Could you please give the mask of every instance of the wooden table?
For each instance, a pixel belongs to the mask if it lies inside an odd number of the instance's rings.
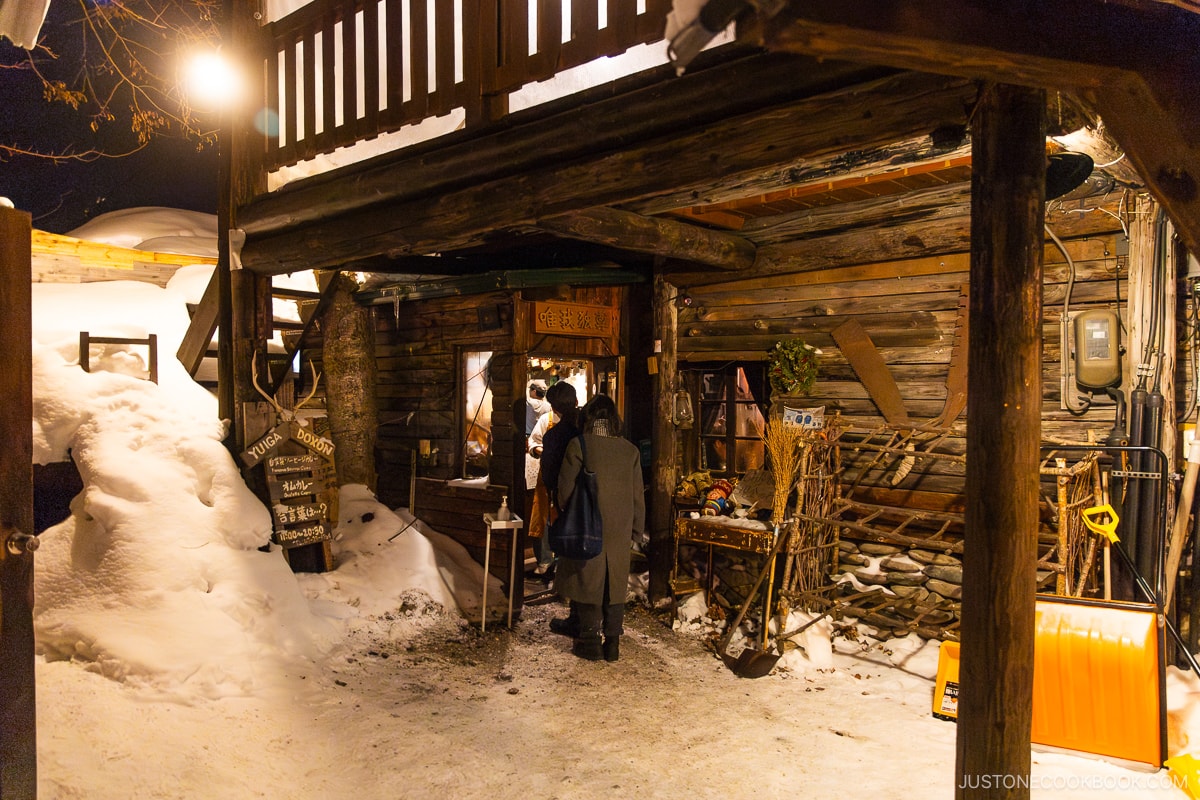
[[[713,547],[723,547],[743,552],[770,556],[775,542],[775,529],[730,523],[726,517],[699,516],[698,518],[680,517],[675,520],[673,573],[677,572],[679,543],[685,541],[708,545],[705,596],[707,602],[712,591],[713,577]],[[763,649],[767,648],[767,626],[772,606],[772,597],[775,566],[772,560],[764,594],[763,633]],[[685,583],[673,574],[672,583],[673,590]]]

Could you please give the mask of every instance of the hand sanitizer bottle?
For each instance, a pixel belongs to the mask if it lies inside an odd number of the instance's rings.
[[[497,511],[496,518],[499,521],[507,521],[511,520],[511,512],[507,503],[507,496],[502,501],[501,505]]]

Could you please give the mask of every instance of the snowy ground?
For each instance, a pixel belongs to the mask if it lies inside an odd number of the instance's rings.
[[[97,335],[160,335],[160,353],[174,353],[191,296],[205,283],[186,269],[172,285],[35,286],[35,453],[41,462],[73,455],[86,485],[67,520],[44,533],[36,562],[39,797],[137,800],[167,798],[362,800],[393,798],[589,798],[872,797],[927,800],[953,797],[956,725],[930,716],[938,647],[913,638],[881,644],[819,634],[821,626],[768,677],[739,679],[706,646],[713,629],[631,604],[620,662],[581,662],[545,624],[561,605],[530,606],[512,632],[499,624],[503,601],[497,584],[490,585],[488,633],[478,631],[482,570],[453,541],[379,505],[364,487],[343,487],[334,572],[296,577],[277,550],[261,552],[270,534],[269,513],[248,491],[220,440],[224,432],[211,399],[166,359],[159,386],[120,372],[139,372],[137,351],[106,353],[108,371],[85,375],[75,362],[80,319]],[[1033,795],[1039,798],[1184,798],[1167,774],[1130,771],[1089,758],[1034,754]],[[1170,671],[1171,754],[1200,751],[1200,686]]]
[[[512,633],[502,628],[482,634],[451,616],[424,612],[418,603],[351,626],[340,652],[306,673],[279,676],[254,696],[169,701],[65,663],[39,664],[41,796],[45,798],[305,798],[368,800],[391,798],[602,798],[870,797],[923,800],[953,797],[955,725],[930,716],[931,681],[890,660],[878,645],[862,655],[838,655],[836,670],[803,674],[787,670],[754,680],[737,678],[692,636],[677,634],[644,609],[631,611],[619,663],[586,663],[569,654],[569,641],[548,631],[545,620],[564,611],[558,604],[531,608]],[[1169,775],[1130,772],[1090,759],[1034,754],[1035,798],[1094,798],[1187,797],[1167,785]],[[930,647],[914,657],[923,673],[934,657]]]

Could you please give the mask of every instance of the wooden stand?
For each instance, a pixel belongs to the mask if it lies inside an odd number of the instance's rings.
[[[680,581],[676,574],[678,570],[678,551],[680,542],[685,541],[706,545],[708,550],[705,590],[706,602],[711,602],[711,594],[713,587],[713,546],[720,546],[741,552],[761,554],[771,559],[763,604],[763,650],[767,645],[768,622],[771,616],[773,586],[775,574],[772,552],[776,533],[770,528],[753,528],[715,521],[715,518],[702,516],[698,518],[681,517],[676,519],[672,586],[675,591],[690,588],[687,581]]]
[[[509,581],[507,595],[508,603],[507,624],[510,629],[512,625],[515,580],[518,555],[517,545],[519,532],[524,526],[523,520],[515,516],[508,520],[498,520],[493,512],[483,514],[485,526],[484,574],[481,596],[481,633],[486,631],[487,605],[487,592],[490,575],[489,570],[492,532],[498,530],[510,530],[512,538],[509,549],[510,558]]]

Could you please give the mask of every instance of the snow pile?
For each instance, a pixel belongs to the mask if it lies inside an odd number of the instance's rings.
[[[187,408],[195,415],[215,418],[217,411],[216,399],[195,382],[175,356],[189,325],[187,304],[199,302],[213,269],[209,264],[180,268],[165,287],[134,281],[117,281],[83,284],[36,283],[32,288],[34,343],[56,351],[63,363],[77,364],[79,360],[79,335],[82,330],[96,337],[144,339],[153,333],[157,338],[159,384],[173,405]],[[149,367],[147,346],[141,345],[93,345],[91,360],[93,372],[104,370],[144,377]],[[37,463],[63,459],[64,453],[34,455]],[[56,397],[46,389],[36,392],[45,401],[68,400]],[[59,386],[55,390],[69,390],[74,387]]]
[[[217,215],[178,209],[155,207],[136,207],[105,213],[68,233],[71,237],[129,248],[154,252],[182,254],[215,258],[217,254]]]
[[[415,592],[425,595],[436,607],[477,619],[480,612],[482,568],[454,540],[429,528],[404,511],[392,511],[378,501],[365,485],[351,484],[339,488],[339,519],[336,534],[337,569],[330,573],[297,575],[306,594],[328,614],[341,618],[378,616],[393,611]],[[495,607],[494,599],[503,599],[500,581],[493,576],[489,580],[489,605]]]
[[[320,656],[334,644],[336,630],[313,615],[281,555],[257,550],[268,542],[272,524],[267,510],[247,488],[221,441],[222,426],[170,402],[163,389],[146,381],[114,373],[85,373],[42,346],[34,353],[36,451],[42,454],[70,451],[83,479],[84,490],[72,503],[71,517],[42,534],[36,576],[35,629],[40,650],[49,660],[76,659],[112,678],[210,697],[252,692],[258,670],[277,668],[279,661]]]
[[[223,442],[227,426],[217,419],[215,398],[192,380],[174,356],[189,321],[186,306],[204,291],[212,266],[182,268],[165,288],[139,282],[34,285],[34,459],[38,464],[73,459],[84,485],[66,520],[42,533],[35,575],[35,631],[39,650],[48,661],[73,660],[106,677],[182,700],[256,694],[289,675],[304,675],[337,651],[353,621],[377,618],[415,603],[425,616],[460,618],[460,612],[479,615],[482,570],[458,544],[384,508],[364,486],[344,488],[335,551],[338,570],[322,575],[295,576],[276,546],[267,551],[272,525],[268,509],[251,493]],[[79,330],[98,336],[137,338],[158,334],[160,384],[145,381],[147,348],[133,343],[94,348],[91,374],[79,368]],[[489,586],[489,606],[504,602],[498,581]]]

